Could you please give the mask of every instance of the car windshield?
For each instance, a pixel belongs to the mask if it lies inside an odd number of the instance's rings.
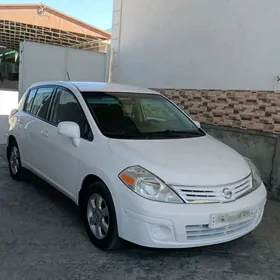
[[[200,129],[182,112],[167,99],[160,95],[154,94],[128,93],[102,92],[81,92],[101,132],[106,136],[110,138],[127,139],[159,139],[182,138],[187,138],[204,136],[206,134]]]

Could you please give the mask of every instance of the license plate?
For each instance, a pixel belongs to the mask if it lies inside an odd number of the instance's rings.
[[[214,214],[210,216],[210,220],[209,227],[213,229],[227,226],[232,224],[244,222],[253,219],[254,215],[254,209],[249,209],[241,211],[223,214]]]

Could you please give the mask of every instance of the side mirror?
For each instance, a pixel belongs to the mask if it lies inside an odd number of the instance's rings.
[[[80,143],[80,128],[78,124],[74,122],[70,122],[64,121],[66,122],[60,122],[57,129],[59,134],[63,136],[65,136],[72,139],[72,142],[75,147],[78,147]]]
[[[193,121],[198,128],[201,128],[201,126],[200,122],[196,121]]]

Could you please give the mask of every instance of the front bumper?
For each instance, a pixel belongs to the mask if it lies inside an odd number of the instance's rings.
[[[230,241],[245,235],[255,229],[259,224],[262,218],[267,195],[265,186],[262,184],[258,189],[247,195],[233,202],[229,203],[201,204],[175,204],[161,203],[147,200],[142,198],[130,191],[126,191],[119,202],[122,207],[118,209],[118,221],[119,235],[124,239],[137,244],[148,247],[163,248],[184,248],[211,245]],[[254,209],[254,214],[251,220],[242,222],[238,222],[222,227],[213,229],[209,227],[210,219],[211,215],[225,214],[235,212],[244,211],[249,209]]]

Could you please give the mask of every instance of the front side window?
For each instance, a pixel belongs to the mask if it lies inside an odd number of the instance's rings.
[[[43,88],[38,88],[37,92],[34,99],[30,113],[42,119],[46,119],[49,106],[51,99],[52,93],[54,89],[54,87],[45,87],[47,88],[41,87]]]
[[[181,138],[198,137],[206,134],[200,129],[182,112],[167,99],[160,95],[153,94],[127,93],[81,92],[92,113],[100,130],[105,136],[113,138],[140,139],[158,139]]]
[[[83,111],[74,95],[66,89],[62,88],[58,88],[56,95],[57,95],[50,121],[55,125],[57,125],[61,122],[65,121],[69,121],[77,123],[80,127],[81,135],[82,138],[89,140],[93,140],[93,135],[87,120],[85,116]]]

